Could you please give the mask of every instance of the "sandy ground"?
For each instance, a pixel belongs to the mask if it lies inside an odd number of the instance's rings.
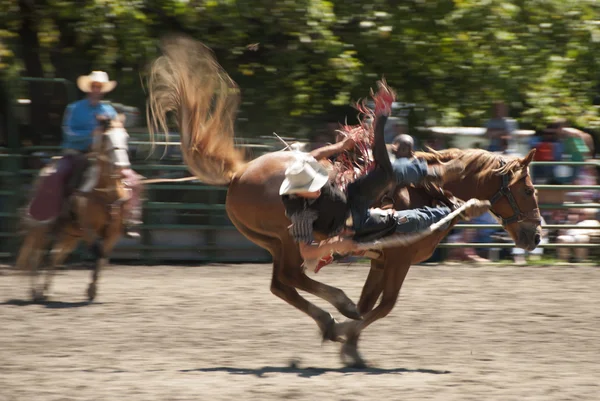
[[[339,359],[339,344],[321,344],[316,326],[310,319],[269,293],[270,265],[215,265],[198,267],[113,265],[106,269],[101,279],[97,301],[89,306],[83,297],[89,280],[89,270],[64,270],[56,276],[52,302],[41,305],[27,303],[27,281],[10,270],[0,268],[0,401],[43,400],[379,400],[600,400],[600,267],[462,267],[458,266],[412,267],[397,305],[391,315],[370,327],[362,336],[361,351],[372,367],[363,371],[345,369]],[[367,274],[366,266],[329,265],[315,277],[345,290],[355,300]],[[328,304],[307,295],[313,301],[332,310]]]

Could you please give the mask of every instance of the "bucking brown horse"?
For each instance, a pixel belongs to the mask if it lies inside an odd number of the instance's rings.
[[[180,132],[182,153],[189,170],[203,182],[214,185],[229,185],[225,207],[229,218],[242,234],[271,253],[273,260],[271,291],[276,295],[314,319],[326,339],[343,341],[342,356],[350,365],[361,366],[364,362],[358,351],[358,340],[361,332],[373,322],[387,315],[395,305],[402,284],[411,265],[426,260],[449,230],[436,232],[413,246],[385,249],[381,258],[372,261],[371,269],[357,307],[342,290],[316,281],[306,275],[298,247],[289,234],[290,221],[285,215],[281,198],[278,193],[287,165],[294,157],[291,152],[281,151],[264,155],[248,162],[234,143],[234,121],[239,101],[239,88],[216,61],[211,51],[203,45],[185,37],[170,37],[162,41],[163,55],[156,59],[150,68],[148,81],[149,95],[148,107],[149,125],[152,134],[155,128],[168,132],[168,114],[173,113]],[[502,157],[482,150],[465,150],[453,149],[441,152],[418,153],[432,164],[461,159],[466,163],[466,170],[461,180],[447,184],[446,188],[462,199],[478,198],[491,200],[493,211],[519,247],[530,250],[535,248],[541,239],[539,210],[528,168],[533,152],[523,159]],[[393,206],[399,210],[433,204],[433,198],[423,188],[410,188],[397,191]],[[303,298],[296,290],[302,290],[326,300],[350,320],[338,324],[332,315]],[[381,303],[374,307],[381,294]]]
[[[77,194],[70,199],[68,210],[63,209],[64,174],[75,174],[75,171],[65,171],[60,159],[52,162],[42,170],[34,185],[34,197],[25,209],[22,224],[26,233],[18,255],[16,267],[29,272],[31,279],[31,294],[34,301],[44,301],[51,284],[54,272],[74,250],[82,239],[87,243],[95,259],[91,282],[87,290],[87,297],[90,302],[96,297],[98,279],[103,265],[107,264],[107,258],[121,236],[123,231],[123,219],[131,192],[121,173],[122,169],[130,167],[127,152],[128,135],[120,118],[110,121],[102,121],[99,128],[94,131],[95,143],[92,153],[88,154],[88,158],[93,158],[98,167],[98,180],[92,191],[86,194]],[[44,285],[40,286],[37,282],[39,267],[51,243],[51,252]]]

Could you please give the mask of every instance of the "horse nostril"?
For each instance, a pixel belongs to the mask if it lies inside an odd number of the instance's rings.
[[[534,243],[535,241],[536,246],[540,243],[541,239],[541,235],[539,234],[535,234],[534,239]]]

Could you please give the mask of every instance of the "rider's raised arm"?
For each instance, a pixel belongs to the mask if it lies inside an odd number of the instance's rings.
[[[322,160],[338,154],[346,150],[350,150],[354,148],[355,144],[354,140],[348,137],[343,140],[339,142],[321,147],[314,150],[310,152],[310,155],[314,157],[317,160]]]

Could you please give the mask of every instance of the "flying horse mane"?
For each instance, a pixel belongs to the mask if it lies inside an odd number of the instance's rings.
[[[343,124],[337,132],[346,137],[353,139],[356,145],[354,152],[344,151],[337,155],[333,162],[333,167],[335,174],[335,184],[343,190],[352,182],[369,172],[373,168],[375,164],[371,150],[374,144],[374,135],[376,120],[375,115],[375,111],[368,107],[366,99],[362,99],[353,106],[359,111],[358,118],[360,124],[354,125]],[[371,89],[371,96],[377,105],[381,101],[379,93],[375,94]],[[381,87],[383,87],[389,90],[384,80],[379,83]]]

